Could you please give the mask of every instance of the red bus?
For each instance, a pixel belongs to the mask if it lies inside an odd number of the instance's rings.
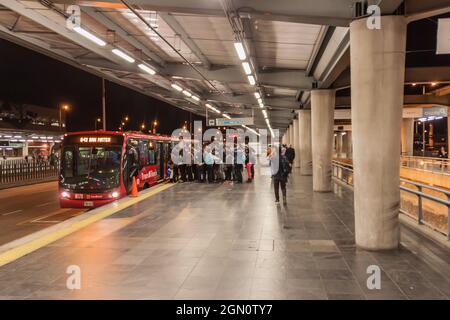
[[[61,170],[59,180],[60,207],[65,208],[91,208],[100,206],[125,196],[131,192],[132,184],[132,177],[136,178],[138,189],[145,189],[166,179],[167,165],[170,158],[172,143],[171,137],[166,136],[150,135],[132,132],[96,131],[66,133],[62,142],[61,156]]]

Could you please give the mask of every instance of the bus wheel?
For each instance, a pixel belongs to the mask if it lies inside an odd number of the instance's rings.
[[[149,188],[149,184],[147,183],[145,183],[143,187],[143,189],[148,189]]]

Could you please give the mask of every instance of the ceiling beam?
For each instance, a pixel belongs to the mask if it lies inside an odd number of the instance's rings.
[[[140,50],[151,59],[155,62],[161,67],[164,67],[165,61],[154,52],[150,51],[147,46],[146,46],[138,40],[132,36],[124,29],[120,26],[114,22],[108,17],[96,9],[88,7],[83,7],[82,11],[99,22],[107,28],[115,32],[119,36],[133,46]]]
[[[199,59],[202,63],[203,67],[210,70],[211,64],[207,58],[202,52],[195,42],[192,39],[176,19],[171,13],[159,12],[159,16],[165,21],[174,32],[180,36],[182,40],[186,45]]]
[[[275,70],[277,71],[264,72],[260,72],[259,75],[260,84],[262,85],[303,90],[309,90],[312,88],[313,78],[305,76],[305,71],[297,70]],[[240,66],[223,66],[213,65],[210,70],[199,67],[200,72],[208,79],[230,84],[235,83],[240,84],[245,83],[244,72]],[[186,65],[173,63],[166,65],[166,72],[172,76],[189,80],[203,80],[193,69]]]

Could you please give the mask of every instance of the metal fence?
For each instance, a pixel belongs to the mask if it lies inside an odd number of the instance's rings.
[[[59,170],[59,165],[58,161],[51,165],[50,161],[44,160],[40,161],[32,160],[27,161],[25,160],[0,160],[0,187],[4,185],[10,185],[28,183],[35,181],[50,180],[55,180],[58,178]]]
[[[437,158],[409,156],[402,156],[400,162],[402,167],[414,169],[416,170],[428,172],[445,175],[450,175],[450,160],[443,158]]]
[[[405,179],[400,179],[400,190],[409,195],[415,195],[414,202],[408,201],[411,199],[407,199],[405,194],[402,198],[400,212],[408,216],[417,220],[418,224],[422,225],[426,225],[435,230],[446,235],[448,240],[450,240],[450,193],[448,190],[428,185]],[[353,165],[337,161],[332,161],[332,173],[334,178],[350,186],[353,186]],[[423,203],[428,202],[426,207]],[[438,206],[443,206],[442,210]]]

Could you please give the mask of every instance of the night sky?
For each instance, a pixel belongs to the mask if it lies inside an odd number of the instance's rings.
[[[56,60],[1,39],[0,40],[0,100],[4,100],[14,103],[23,103],[55,108],[64,103],[69,104],[71,109],[67,117],[67,131],[88,130],[94,129],[95,119],[101,116],[102,107],[101,96],[101,78]],[[122,118],[127,114],[130,119],[129,129],[137,131],[144,120],[148,129],[150,129],[150,123],[157,119],[159,123],[158,128],[158,133],[170,134],[174,129],[182,127],[185,120],[189,122],[190,113],[163,102],[122,86],[106,80],[107,129],[117,130]],[[204,118],[192,114],[192,120]]]

